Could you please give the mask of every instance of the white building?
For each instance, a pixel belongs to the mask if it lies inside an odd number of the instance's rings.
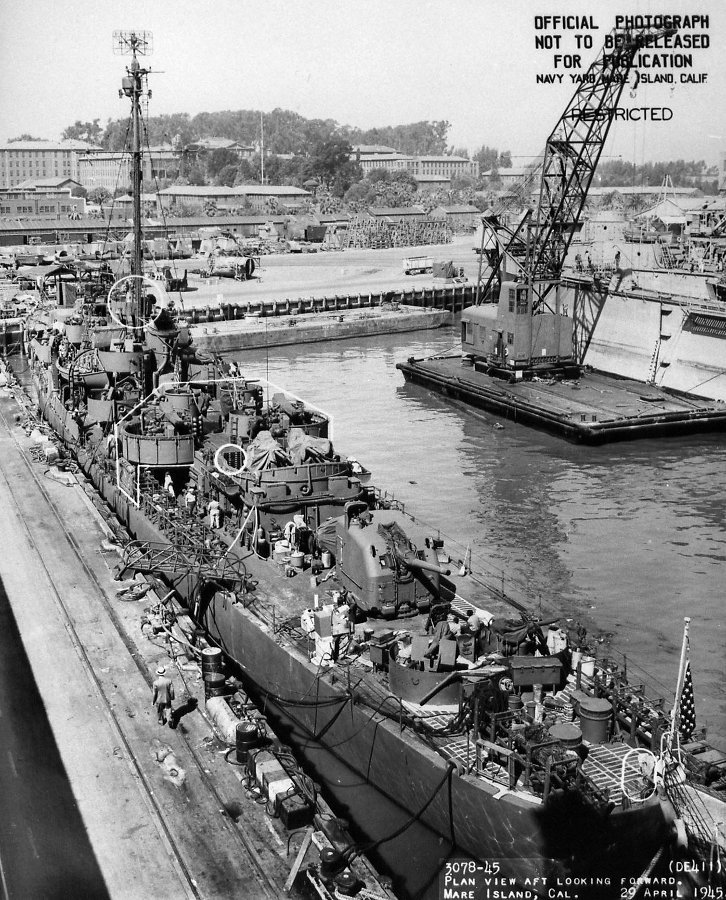
[[[132,182],[131,175],[131,154],[127,151],[103,151],[80,155],[78,161],[78,180],[87,189],[102,187],[112,193],[120,190],[125,191],[130,190]],[[154,187],[156,180],[177,178],[179,174],[181,153],[169,147],[162,146],[145,149],[142,158],[142,180],[146,188]]]
[[[435,177],[441,183],[446,183],[453,177],[465,175],[475,178],[479,178],[479,163],[462,157],[448,155],[432,156],[416,156],[402,154],[393,148],[377,145],[357,145],[352,148],[351,160],[359,164],[365,176],[375,169],[384,169],[392,173],[407,171],[415,178],[430,181]]]
[[[80,181],[78,173],[78,158],[81,153],[93,153],[94,145],[76,139],[57,142],[47,141],[16,141],[0,144],[0,187],[9,188],[29,179],[68,178]]]

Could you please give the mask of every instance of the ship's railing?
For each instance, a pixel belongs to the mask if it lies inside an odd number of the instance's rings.
[[[711,302],[705,300],[695,299],[687,299],[684,305],[686,310],[687,314],[700,313],[705,313],[722,317],[726,317],[726,308],[723,303]]]
[[[140,495],[141,509],[145,516],[165,533],[176,544],[187,546],[193,549],[204,548],[209,540],[216,537],[214,532],[204,522],[197,519],[184,507],[172,507],[165,505],[165,495],[159,494],[158,499],[154,499],[155,495],[142,491]]]
[[[374,486],[372,487],[376,504],[376,505],[382,508],[398,510],[405,513],[405,504],[397,499],[393,494]]]
[[[506,761],[510,789],[514,790],[521,775],[523,788],[546,800],[553,787],[562,787],[573,784],[582,791],[595,803],[604,804],[609,801],[609,791],[600,789],[582,770],[580,758],[571,757],[558,759],[545,751],[561,746],[557,740],[539,741],[527,741],[525,748],[517,745],[522,739],[512,726],[527,723],[520,711],[505,711],[493,714],[489,718],[488,739],[484,743],[492,755],[498,755]],[[536,757],[541,755],[544,750],[544,760]],[[516,772],[519,765],[520,773]]]

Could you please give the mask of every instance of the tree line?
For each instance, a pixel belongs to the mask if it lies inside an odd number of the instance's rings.
[[[308,119],[295,112],[278,108],[268,113],[252,110],[203,112],[191,117],[187,112],[147,117],[145,123],[150,145],[176,144],[182,147],[204,138],[221,137],[238,142],[243,145],[259,147],[263,139],[266,153],[309,155],[318,144],[337,138],[352,144],[375,144],[391,146],[407,155],[436,155],[446,153],[449,121],[427,121],[368,129],[340,124],[331,119]],[[111,151],[123,150],[127,139],[128,123],[125,119],[111,120],[102,128],[99,118],[89,122],[77,121],[63,131],[63,138],[87,140]]]
[[[674,187],[698,187],[706,193],[710,192],[717,193],[718,167],[708,167],[704,160],[688,161],[681,159],[666,162],[634,164],[621,159],[613,159],[600,164],[597,169],[596,178],[597,185],[603,187],[632,186],[658,186],[663,184],[667,176]]]
[[[367,129],[341,124],[331,119],[308,119],[295,112],[278,108],[268,113],[252,110],[168,114],[145,118],[145,142],[150,146],[170,146],[179,152],[179,170],[160,187],[170,184],[213,184],[231,186],[260,182],[263,168],[260,148],[264,145],[264,181],[270,184],[314,185],[335,198],[343,198],[350,192],[350,202],[361,203],[367,199],[407,199],[417,191],[413,178],[386,178],[380,171],[366,178],[352,157],[352,145],[384,145],[407,155],[452,155],[469,157],[467,148],[448,147],[449,122],[443,119]],[[617,159],[603,162],[597,169],[596,184],[605,187],[624,185],[660,185],[668,174],[674,186],[699,186],[704,192],[717,191],[717,170],[708,168],[703,160],[635,164]],[[128,120],[109,120],[103,127],[98,118],[86,123],[78,120],[63,131],[63,139],[82,139],[113,151],[121,151],[128,145],[129,129]],[[468,195],[475,190],[498,188],[500,171],[512,167],[512,152],[483,144],[470,157],[479,163],[480,173],[491,172],[491,178],[477,180],[463,175],[452,184],[452,189]],[[248,159],[241,159],[229,149],[215,149],[204,153],[186,154],[185,148],[205,138],[224,138],[254,149]]]

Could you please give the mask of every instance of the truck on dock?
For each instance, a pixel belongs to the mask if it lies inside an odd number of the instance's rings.
[[[406,275],[429,274],[433,274],[433,258],[429,256],[418,256],[416,257],[408,257],[403,259],[403,273]]]

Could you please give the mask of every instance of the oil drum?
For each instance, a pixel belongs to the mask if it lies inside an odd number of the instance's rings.
[[[593,744],[600,744],[608,742],[612,710],[611,703],[605,699],[587,696],[580,699],[579,708],[580,726],[582,730],[582,738]]]
[[[202,650],[202,674],[204,678],[209,674],[222,672],[223,665],[222,662],[222,652],[219,648],[213,647],[207,647]]]
[[[235,734],[236,744],[236,759],[238,763],[243,764],[247,762],[249,751],[257,745],[258,741],[258,732],[256,724],[250,721],[237,723]]]
[[[570,749],[574,749],[581,745],[582,739],[582,732],[580,728],[575,725],[568,723],[561,723],[550,726],[549,734],[552,739],[560,741],[565,748]]]
[[[212,672],[204,676],[205,694],[205,699],[209,699],[213,697],[224,696],[227,692],[225,681],[225,677],[222,673],[216,672]]]

